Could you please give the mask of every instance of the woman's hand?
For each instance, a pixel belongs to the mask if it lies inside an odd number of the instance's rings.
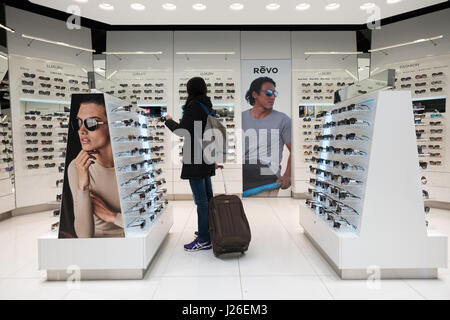
[[[168,120],[172,120],[173,119],[172,116],[168,115],[166,115],[165,118],[166,122]]]
[[[114,223],[117,215],[118,213],[112,211],[99,196],[91,192],[90,191],[90,196],[94,214],[99,218],[104,221],[107,222]]]
[[[92,155],[98,153],[95,151],[89,151],[81,150],[77,157],[75,159],[75,166],[77,170],[78,178],[78,186],[79,190],[83,191],[87,190],[87,189],[89,185],[89,172],[88,170],[90,165],[94,163],[92,160],[96,160],[96,158]]]

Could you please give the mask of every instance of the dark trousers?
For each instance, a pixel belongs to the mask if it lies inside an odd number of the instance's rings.
[[[198,224],[198,236],[200,242],[205,242],[210,241],[209,225],[208,218],[208,202],[213,196],[212,186],[210,177],[205,178],[197,179],[188,179],[193,193],[194,201],[197,206]]]

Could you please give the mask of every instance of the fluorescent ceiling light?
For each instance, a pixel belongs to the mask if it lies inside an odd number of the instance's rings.
[[[381,51],[385,50],[399,47],[404,46],[415,44],[428,41],[431,41],[443,38],[443,35],[438,36],[424,39],[419,39],[414,41],[403,43],[398,44],[390,46],[374,49],[367,50],[370,52],[374,52]]]
[[[365,3],[362,5],[360,7],[361,10],[366,10],[374,8],[376,5],[373,3],[372,3],[368,2],[370,3]]]
[[[234,3],[230,5],[230,9],[236,11],[242,10],[244,7],[244,5],[240,3]]]
[[[234,55],[235,53],[234,51],[226,52],[227,51],[221,52],[217,51],[217,52],[197,51],[199,52],[176,52],[176,54],[183,55],[224,55],[222,54],[230,55]]]
[[[42,38],[32,36],[24,34],[22,34],[22,37],[25,38],[37,41],[53,44],[57,45],[71,48],[76,49],[83,51],[92,52],[92,53],[96,51],[91,49],[90,49],[72,45],[64,42],[50,40]]]
[[[266,5],[266,9],[271,11],[278,10],[280,7],[281,6],[277,3],[273,3]]]
[[[163,9],[170,11],[176,10],[176,5],[175,5],[171,3],[166,3],[162,5]]]
[[[160,55],[164,53],[161,51],[149,52],[139,51],[131,52],[127,52],[123,51],[125,52],[104,52],[101,54],[112,55]]]
[[[110,11],[114,10],[114,6],[110,4],[106,3],[101,3],[100,5],[99,3],[99,8],[104,9],[102,10]]]
[[[386,0],[387,4],[393,4],[401,2],[403,0],[387,0],[387,2]]]
[[[202,11],[206,9],[206,5],[199,3],[195,4],[192,7],[193,9],[198,11]]]
[[[143,4],[137,3],[133,3],[129,6],[134,10],[138,11],[142,11],[146,9],[146,8]]]
[[[8,27],[2,24],[0,24],[0,28],[4,28],[3,29],[12,33],[15,33],[15,30]]]
[[[332,4],[328,4],[325,8],[327,10],[337,10],[340,6],[340,4],[336,3],[330,3]]]
[[[311,6],[310,4],[306,3],[300,3],[302,4],[298,4],[296,7],[296,11],[297,10],[301,11],[309,9]]]
[[[328,52],[324,51],[319,51],[315,52],[304,52],[305,55],[354,55],[361,54],[364,53],[359,51],[355,52],[342,52],[332,51]]]

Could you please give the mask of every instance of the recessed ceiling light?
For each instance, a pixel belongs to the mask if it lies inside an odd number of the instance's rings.
[[[280,7],[280,5],[276,3],[273,3],[266,5],[266,9],[269,10],[273,11],[274,10],[278,10]]]
[[[328,4],[325,8],[327,10],[335,10],[339,8],[340,6],[340,4],[338,3],[332,3]]]
[[[243,9],[244,7],[244,5],[240,3],[234,3],[230,5],[230,9],[233,10],[238,11]]]
[[[195,4],[192,7],[193,9],[198,11],[202,11],[206,9],[206,5],[199,3]]]
[[[298,4],[296,7],[296,11],[297,10],[301,11],[309,9],[311,6],[310,4],[306,3],[300,3],[302,4]]]
[[[146,9],[146,7],[142,4],[138,3],[134,3],[130,5],[131,8],[138,11],[142,11]]]
[[[373,3],[372,3],[368,2],[370,3],[365,3],[362,5],[360,7],[361,10],[366,10],[374,8],[376,5]]]
[[[387,2],[386,0],[387,4],[393,4],[401,2],[403,0],[387,0]]]
[[[176,9],[176,5],[175,5],[171,3],[166,3],[162,5],[163,9],[167,10],[172,11]]]
[[[86,3],[89,1],[87,0],[75,0],[76,2],[81,3]]]
[[[110,4],[106,3],[102,3],[98,5],[100,6],[99,7],[104,10],[110,11],[114,10],[114,6]]]

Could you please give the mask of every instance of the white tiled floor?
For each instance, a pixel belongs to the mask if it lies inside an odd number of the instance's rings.
[[[243,256],[230,256],[218,259],[209,251],[190,253],[184,251],[182,245],[192,240],[196,225],[196,211],[192,201],[174,201],[175,222],[146,274],[145,279],[140,281],[85,281],[80,283],[50,282],[45,281],[45,272],[37,270],[37,238],[48,231],[52,222],[59,220],[47,212],[15,217],[0,223],[0,299],[219,299],[223,300],[234,299],[450,299],[450,269],[440,269],[438,280],[396,280],[382,281],[380,288],[371,288],[366,281],[341,281],[333,270],[303,234],[298,221],[298,207],[301,200],[285,199],[243,199],[244,205],[252,230],[252,241],[248,252]],[[432,209],[427,218],[430,222],[430,227],[450,235],[450,211]]]

